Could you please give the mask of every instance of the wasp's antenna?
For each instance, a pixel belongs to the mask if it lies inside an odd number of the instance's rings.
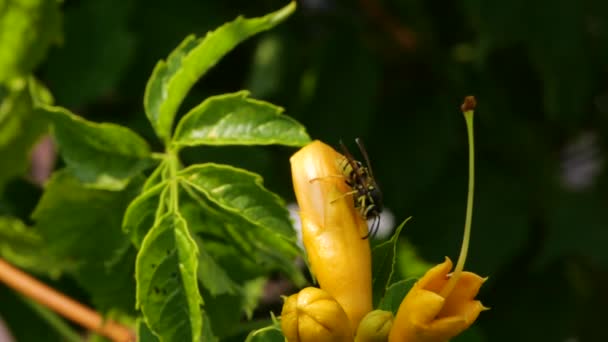
[[[373,170],[372,170],[370,161],[366,150],[362,140],[358,136],[355,140],[365,160],[367,168],[371,177],[373,178]]]

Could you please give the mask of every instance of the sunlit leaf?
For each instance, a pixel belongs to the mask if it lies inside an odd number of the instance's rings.
[[[145,237],[136,262],[136,287],[137,304],[143,313],[145,321],[152,331],[163,340],[170,341],[198,341],[200,336],[203,323],[201,310],[202,300],[199,293],[197,280],[198,258],[198,249],[189,232],[186,221],[177,213],[169,212],[161,218]]]
[[[157,134],[161,139],[166,139],[170,136],[174,118],[182,102],[193,85],[201,77],[227,53],[244,40],[255,34],[273,27],[287,18],[295,10],[296,4],[293,2],[279,10],[262,17],[249,19],[240,17],[209,33],[204,38],[187,37],[169,56],[166,61],[162,60],[157,64],[147,84],[144,99],[144,105],[146,114]]]
[[[50,45],[61,41],[61,13],[59,9],[60,3],[57,1],[39,0],[29,1],[3,1],[0,5],[0,84],[13,77],[27,76],[36,67],[44,57]]]
[[[129,129],[119,125],[108,123],[97,123],[91,122],[71,113],[65,108],[50,106],[41,106],[40,110],[52,121],[53,133],[61,154],[69,169],[79,180],[92,186],[104,189],[117,190],[122,189],[129,181],[133,177],[150,165],[150,150],[145,140]]]
[[[266,102],[250,99],[246,90],[236,93],[211,97],[193,109],[181,119],[175,133],[174,143],[181,146],[214,145],[256,145],[279,144],[294,146],[300,146],[310,141],[303,126],[291,118],[282,114],[283,109]]]

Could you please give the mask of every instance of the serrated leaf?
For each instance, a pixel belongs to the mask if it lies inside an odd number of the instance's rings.
[[[244,40],[255,34],[273,27],[284,20],[294,11],[296,6],[295,1],[277,11],[262,17],[249,19],[240,17],[233,21],[225,24],[214,31],[210,32],[203,38],[188,37],[171,53],[166,61],[162,60],[157,64],[147,84],[144,99],[144,106],[146,114],[158,136],[164,140],[170,137],[174,118],[182,102],[193,85],[227,53]]]
[[[279,144],[291,146],[301,146],[311,141],[304,127],[292,118],[282,114],[283,108],[275,106],[269,103],[249,98],[249,92],[242,91],[235,93],[210,97],[186,114],[180,121],[177,127],[173,143],[180,146],[217,145],[258,145]]]
[[[32,215],[37,233],[41,235],[46,244],[46,248],[51,255],[63,262],[74,264],[77,268],[71,273],[82,286],[91,294],[95,304],[102,309],[119,308],[125,311],[133,311],[133,293],[134,281],[132,275],[133,271],[134,255],[129,256],[129,242],[121,230],[122,217],[128,204],[140,189],[142,180],[136,178],[123,191],[110,191],[90,188],[81,183],[70,173],[63,170],[53,174],[46,186],[45,191]]]
[[[0,167],[0,188],[11,178],[22,175],[27,171],[30,163],[30,152],[37,141],[47,130],[48,125],[45,119],[36,112],[32,104],[36,101],[52,101],[48,91],[34,80],[18,79],[5,86],[0,85],[0,160],[2,160],[2,167]]]
[[[378,309],[389,311],[396,315],[400,305],[402,301],[409,291],[413,286],[417,280],[415,279],[408,279],[399,281],[392,284],[388,287],[384,296],[380,302]]]
[[[207,163],[191,166],[179,172],[180,181],[188,185],[225,210],[242,217],[251,223],[265,229],[268,233],[280,235],[289,241],[295,241],[295,232],[291,224],[288,212],[280,198],[263,187],[263,180],[259,175],[245,170],[226,165]]]
[[[376,246],[372,250],[372,290],[374,301],[374,308],[383,297],[387,287],[391,281],[394,272],[396,256],[396,247],[400,233],[405,225],[412,217],[407,217],[397,228],[392,237],[388,240]]]
[[[129,129],[119,125],[108,123],[97,123],[91,122],[71,113],[65,108],[53,106],[41,106],[40,109],[52,122],[54,138],[59,146],[60,152],[70,171],[81,181],[92,187],[111,190],[119,190],[125,187],[131,178],[137,175],[151,164],[149,147],[145,140]]]
[[[144,238],[148,232],[154,225],[156,219],[164,213],[161,203],[162,192],[167,188],[167,181],[156,185],[144,191],[135,198],[129,205],[123,218],[122,227],[123,231],[129,235],[133,244],[139,249]]]
[[[199,293],[197,278],[198,256],[198,249],[189,232],[186,221],[178,214],[174,212],[169,212],[159,220],[146,236],[137,257],[136,266],[136,278],[137,286],[136,290],[137,304],[141,310],[147,324],[161,340],[170,341],[198,341],[200,336],[203,323],[201,310],[202,300]]]
[[[56,1],[40,0],[30,1],[3,1],[0,5],[0,84],[11,78],[24,76],[30,73],[44,57],[50,45],[61,40],[61,13],[59,9],[60,3]]]
[[[242,213],[227,210],[206,197],[204,193],[190,186],[186,182],[182,182],[182,186],[190,199],[196,202],[197,210],[187,210],[182,213],[187,216],[188,222],[192,222],[192,229],[201,235],[202,244],[216,262],[229,272],[230,278],[239,283],[264,275],[271,271],[279,269],[286,273],[296,284],[303,285],[304,279],[292,260],[300,253],[294,242],[288,240],[282,235],[260,226],[244,218]],[[184,210],[183,204],[180,204],[180,210]],[[180,199],[180,203],[184,203],[184,199]],[[255,191],[248,195],[255,194]]]
[[[87,188],[68,172],[62,170],[54,173],[46,185],[45,191],[32,215],[36,229],[49,244],[48,249],[57,256],[86,262],[85,256],[92,259],[103,260],[107,259],[111,251],[124,245],[125,238],[120,228],[122,216],[127,205],[134,195],[134,189],[128,189],[119,192]],[[138,188],[134,183],[133,188]]]

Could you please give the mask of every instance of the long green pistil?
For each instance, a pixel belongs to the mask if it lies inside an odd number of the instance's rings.
[[[444,298],[447,298],[455,286],[462,273],[467,256],[470,238],[472,218],[475,170],[474,165],[474,141],[473,118],[474,110],[477,102],[473,96],[467,96],[461,108],[465,118],[467,129],[469,152],[469,177],[467,203],[463,240],[459,257],[453,273],[446,285],[439,294]]]

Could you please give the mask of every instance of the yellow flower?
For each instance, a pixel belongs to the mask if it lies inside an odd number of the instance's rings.
[[[412,288],[401,303],[390,334],[389,342],[444,342],[459,334],[470,326],[477,318],[480,312],[487,309],[479,301],[474,299],[485,279],[471,272],[462,272],[450,293],[445,298],[440,295],[447,285],[449,278],[448,274],[452,268],[452,261],[447,257],[444,262],[430,269]]]
[[[309,287],[287,298],[284,304],[281,316],[281,327],[285,337],[288,342],[352,342],[353,338],[352,331],[349,320],[341,306],[327,292],[317,288]]]
[[[371,253],[368,239],[361,239],[367,235],[367,224],[355,208],[352,196],[345,194],[352,190],[346,183],[339,166],[344,157],[329,146],[319,141],[314,141],[295,153],[290,159],[294,188],[301,215],[303,241],[311,268],[321,288],[326,291],[342,306],[350,321],[354,333],[363,317],[372,310],[371,267]]]

